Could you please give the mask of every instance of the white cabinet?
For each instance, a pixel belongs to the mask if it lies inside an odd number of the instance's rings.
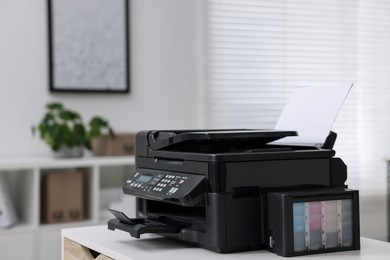
[[[0,259],[18,259],[35,260],[37,253],[35,239],[35,232],[27,230],[24,232],[20,232],[10,233],[8,232],[5,234],[0,235]]]
[[[39,254],[37,259],[61,259],[61,231],[57,229],[58,230],[43,230],[39,232],[37,242],[37,250]]]
[[[131,216],[135,214],[135,198],[123,195],[121,188],[124,181],[134,169],[134,157],[130,156],[122,157],[90,157],[66,159],[42,158],[14,159],[0,159],[0,174],[4,175],[18,219],[17,224],[9,228],[0,228],[0,259],[30,259],[34,260],[59,259],[61,255],[61,242],[60,230],[63,228],[102,224],[112,217],[106,208],[111,207],[124,211]],[[41,188],[43,175],[53,172],[75,170],[82,172],[84,181],[85,219],[81,221],[56,224],[46,224],[41,222]]]

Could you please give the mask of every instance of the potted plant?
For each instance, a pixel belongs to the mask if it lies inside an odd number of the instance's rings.
[[[115,134],[108,121],[103,118],[99,116],[94,116],[89,122],[89,129],[87,134],[87,138],[86,147],[90,150],[91,150],[96,154],[94,151],[96,151],[99,140],[98,138],[101,136],[108,136],[111,138],[115,138]]]
[[[91,119],[89,123],[88,140],[88,144],[87,148],[91,150],[94,155],[99,156],[117,156],[132,155],[134,154],[135,134],[133,133],[114,133],[107,120],[104,119],[98,116],[96,116]]]
[[[86,134],[86,130],[80,115],[76,112],[66,108],[61,103],[53,102],[46,105],[47,110],[37,128],[33,126],[33,134],[37,129],[39,132],[40,138],[49,145],[54,152],[56,157],[80,157],[83,153],[83,148],[87,141]]]
[[[50,146],[56,157],[82,157],[84,147],[92,151],[96,155],[98,155],[96,146],[99,142],[101,136],[112,139],[115,139],[115,133],[107,120],[99,116],[94,116],[90,121],[87,127],[84,124],[80,114],[72,110],[65,108],[63,104],[58,102],[51,102],[46,105],[47,110],[37,127],[33,126],[32,128],[33,134],[38,131],[41,139]]]

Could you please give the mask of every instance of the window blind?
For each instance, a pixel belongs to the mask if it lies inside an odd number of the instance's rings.
[[[386,115],[390,109],[390,88],[389,84],[390,66],[390,2],[383,0],[333,0],[323,1],[301,0],[209,0],[208,5],[208,19],[207,52],[208,82],[205,94],[204,124],[210,128],[273,128],[293,87],[354,82],[354,86],[335,122],[333,129],[338,135],[335,148],[338,154],[348,165],[348,182],[362,189],[369,186],[384,189],[386,183],[384,158],[390,154],[390,117]]]

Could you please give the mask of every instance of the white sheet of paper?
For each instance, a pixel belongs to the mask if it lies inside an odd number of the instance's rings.
[[[294,89],[275,127],[276,130],[291,130],[299,132],[297,137],[286,137],[271,143],[274,144],[286,144],[309,145],[314,145],[318,146],[324,143],[341,108],[353,84],[345,84],[343,85],[332,85],[313,87],[301,87]]]

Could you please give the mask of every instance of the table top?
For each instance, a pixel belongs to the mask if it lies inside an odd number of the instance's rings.
[[[105,224],[100,226],[96,226],[62,229],[62,238],[67,238],[76,242],[86,247],[118,260],[144,260],[148,259],[169,260],[177,259],[194,260],[201,260],[214,259],[218,260],[227,259],[251,259],[264,260],[283,259],[282,257],[270,252],[266,250],[259,250],[235,253],[222,254],[211,251],[182,242],[163,237],[157,235],[147,234],[142,235],[140,239],[136,239],[132,237],[127,233],[119,230],[110,231]],[[303,259],[307,260],[318,259],[338,259],[342,260],[357,259],[390,259],[390,243],[361,237],[361,250],[311,255],[296,257],[293,259]]]

